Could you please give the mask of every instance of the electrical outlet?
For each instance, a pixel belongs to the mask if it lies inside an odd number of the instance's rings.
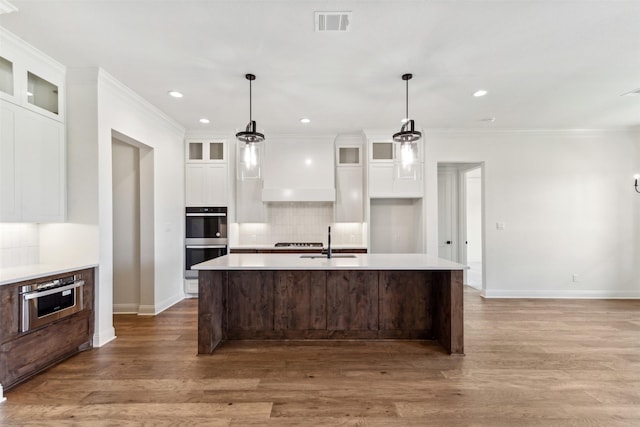
[[[575,272],[572,276],[572,281],[575,282],[579,282],[579,275],[576,273]]]

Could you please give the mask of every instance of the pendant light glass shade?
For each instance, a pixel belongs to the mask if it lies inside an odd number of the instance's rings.
[[[244,131],[240,131],[235,134],[238,141],[237,160],[237,176],[239,180],[257,180],[261,179],[261,172],[263,144],[261,144],[265,139],[265,135],[257,131],[256,121],[252,121],[252,99],[251,82],[257,78],[252,74],[246,74],[245,77],[249,82],[249,93],[250,97],[249,114],[249,122]]]
[[[401,77],[406,83],[406,111],[405,120],[399,132],[395,133],[393,137],[395,153],[394,162],[395,177],[399,179],[419,180],[421,171],[421,158],[418,143],[422,137],[422,133],[416,130],[414,120],[409,119],[408,106],[408,81],[412,78],[412,74],[405,74]]]
[[[237,145],[237,178],[242,181],[251,180],[260,180],[262,176],[263,150],[264,144],[252,142],[253,143],[245,143],[239,141]]]

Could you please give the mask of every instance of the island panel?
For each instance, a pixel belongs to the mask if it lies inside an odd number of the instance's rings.
[[[198,310],[198,354],[211,353],[219,345],[222,340],[226,338],[225,333],[227,329],[226,322],[227,316],[222,316],[223,308],[226,308],[226,298],[227,273],[222,271],[211,271],[206,274],[200,274],[198,290],[199,291]]]
[[[435,337],[444,348],[451,354],[464,354],[463,333],[463,274],[461,270],[453,270],[451,271],[439,271],[433,275],[434,283],[434,300],[438,302],[433,305],[434,309],[434,313],[433,320]]]
[[[378,325],[378,273],[374,271],[350,271],[327,271],[327,327],[332,337],[355,337],[360,338],[377,337]]]
[[[327,327],[326,302],[326,272],[294,270],[290,271],[275,271],[275,291],[274,304],[275,308],[274,329],[290,332],[295,331],[300,331],[300,337],[310,337],[319,335],[315,331],[326,331]],[[284,332],[282,333],[288,337],[293,337]],[[321,336],[327,334],[321,333]]]
[[[227,308],[228,329],[227,334],[229,339],[256,339],[266,337],[278,337],[274,332],[274,271],[230,271],[228,275]]]
[[[434,299],[430,271],[379,271],[379,280],[380,334],[380,338],[433,339],[432,313]]]

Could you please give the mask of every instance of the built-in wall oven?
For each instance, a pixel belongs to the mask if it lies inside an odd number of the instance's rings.
[[[27,331],[81,311],[83,308],[83,287],[85,282],[75,275],[73,275],[51,281],[23,286],[20,289],[20,297],[21,331]]]
[[[191,266],[227,254],[227,207],[186,207],[185,270],[185,278],[198,278],[197,271],[191,269]]]

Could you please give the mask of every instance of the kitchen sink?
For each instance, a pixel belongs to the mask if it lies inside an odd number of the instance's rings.
[[[308,258],[310,259],[323,258],[327,259],[327,255],[300,255],[300,258]],[[335,258],[356,258],[356,256],[351,254],[340,255],[338,254],[332,254],[332,259]]]

